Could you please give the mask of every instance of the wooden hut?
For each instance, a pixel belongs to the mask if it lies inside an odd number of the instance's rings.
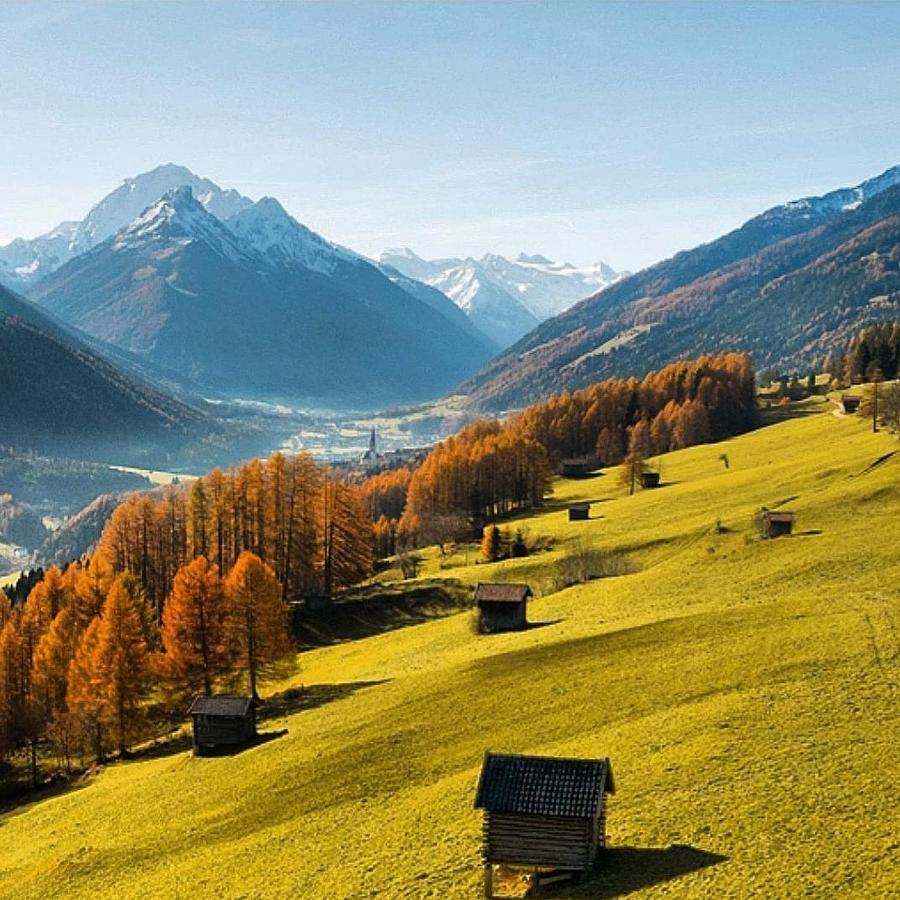
[[[216,696],[197,696],[188,712],[193,722],[193,754],[199,756],[206,752],[243,746],[253,741],[256,735],[255,705],[250,697]]]
[[[486,633],[519,630],[527,626],[527,600],[534,596],[529,586],[525,584],[503,583],[478,583],[475,589],[475,603],[478,610],[480,631]]]
[[[648,489],[658,488],[660,485],[660,473],[652,471],[645,471],[640,474],[640,478],[641,488]]]
[[[854,414],[858,412],[861,401],[861,397],[857,395],[843,394],[841,398],[841,405],[842,409],[845,414]]]
[[[568,516],[569,521],[585,521],[590,519],[590,504],[586,502],[580,502],[569,505]]]
[[[485,897],[493,897],[493,865],[499,864],[515,867],[550,869],[572,872],[588,871],[593,865],[599,849],[605,846],[605,796],[616,791],[609,759],[581,759],[493,754],[486,753],[476,795],[475,807],[484,810],[483,839],[483,858],[485,869]]]
[[[780,536],[791,534],[796,517],[795,512],[778,510],[779,511],[763,509],[762,514],[762,533],[764,538],[774,538]]]
[[[333,596],[329,593],[313,593],[305,596],[305,605],[308,610],[315,611],[322,610],[331,606],[333,601]]]
[[[588,475],[596,469],[596,463],[592,458],[588,457],[563,458],[560,463],[560,473],[563,477],[574,478],[583,477]]]

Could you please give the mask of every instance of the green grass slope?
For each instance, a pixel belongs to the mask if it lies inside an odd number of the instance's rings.
[[[522,561],[464,567],[463,559],[429,560],[422,578],[540,580],[574,541],[627,554],[637,571],[545,595],[531,604],[530,619],[546,624],[520,633],[479,637],[470,632],[466,613],[312,651],[302,656],[305,691],[295,706],[262,723],[274,738],[234,757],[194,759],[186,751],[115,765],[71,791],[0,817],[0,896],[13,897],[472,898],[480,893],[480,815],[470,806],[484,750],[611,757],[619,790],[608,808],[611,850],[590,882],[542,892],[551,897],[889,897],[898,883],[897,809],[900,804],[900,766],[895,748],[898,662],[900,453],[868,468],[898,444],[856,419],[831,416],[819,402],[805,415],[720,444],[693,448],[663,458],[663,489],[627,497],[612,475],[558,483],[550,508],[522,522],[532,534],[557,538],[553,550]],[[800,517],[794,537],[757,541],[750,523],[755,509],[787,500]],[[562,506],[573,498],[597,500],[590,522],[568,523]]]

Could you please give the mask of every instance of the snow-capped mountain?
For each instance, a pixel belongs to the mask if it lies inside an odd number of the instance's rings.
[[[40,280],[30,290],[31,298],[66,323],[107,344],[136,355],[207,390],[254,399],[364,406],[428,399],[454,387],[488,359],[495,349],[477,335],[448,298],[434,290],[426,301],[389,279],[369,261],[322,238],[289,216],[277,202],[268,198],[245,208],[223,222],[195,197],[190,186],[181,186],[159,197],[116,233]]]
[[[66,222],[47,234],[31,240],[17,239],[0,249],[0,281],[18,290],[22,290],[108,238],[132,221],[169,191],[187,185],[201,206],[221,221],[253,205],[251,200],[232,189],[224,190],[208,179],[198,177],[187,168],[172,164],[165,164],[133,178],[129,178],[92,208],[81,222]]]
[[[331,276],[341,264],[356,264],[362,262],[361,257],[328,241],[291,217],[275,198],[264,197],[257,202],[239,211],[225,220],[228,227],[245,248],[252,249],[270,265],[279,266],[291,266],[298,265]]]
[[[429,279],[427,283],[444,293],[462,310],[479,329],[504,349],[538,325],[540,320],[532,314],[522,301],[491,275],[490,271],[471,260],[448,269]]]
[[[0,246],[0,284],[19,289],[30,282],[34,281],[44,273],[56,269],[73,256],[71,245],[79,222],[64,222],[48,233],[30,240],[19,238],[4,246]]]
[[[380,262],[442,291],[470,316],[473,322],[493,340],[505,347],[513,343],[541,322],[562,312],[579,301],[623,276],[604,263],[582,268],[563,262],[554,262],[543,256],[520,254],[514,261],[496,254],[488,254],[480,258],[424,260],[407,248],[382,252]]]
[[[194,196],[191,187],[185,185],[169,191],[113,236],[111,246],[114,252],[143,249],[165,249],[172,244],[186,244],[196,241],[203,242],[220,255],[234,262],[251,263],[254,254],[248,253],[234,233],[216,217],[210,214]]]
[[[879,175],[864,181],[855,187],[838,189],[818,197],[814,196],[792,201],[764,212],[763,217],[774,217],[800,214],[805,217],[826,216],[855,209],[867,200],[900,183],[900,166],[894,166]]]

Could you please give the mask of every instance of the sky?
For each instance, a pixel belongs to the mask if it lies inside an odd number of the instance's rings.
[[[406,245],[424,257],[532,253],[583,264],[601,260],[631,271],[720,235],[773,204],[854,184],[900,162],[900,3],[583,3],[577,2],[179,3],[21,3],[3,0],[0,30],[0,243],[45,232],[64,219],[78,219],[126,177],[172,161],[252,197],[276,196],[297,219],[330,239],[369,255]]]

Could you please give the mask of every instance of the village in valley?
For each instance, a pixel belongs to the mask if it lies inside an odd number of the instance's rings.
[[[636,3],[354,0],[344,3],[101,3],[8,0],[0,33],[0,70],[8,129],[0,133],[0,791],[0,900],[604,900],[608,898],[883,900],[900,896],[900,551],[900,166],[893,160],[900,9],[890,4]]]

